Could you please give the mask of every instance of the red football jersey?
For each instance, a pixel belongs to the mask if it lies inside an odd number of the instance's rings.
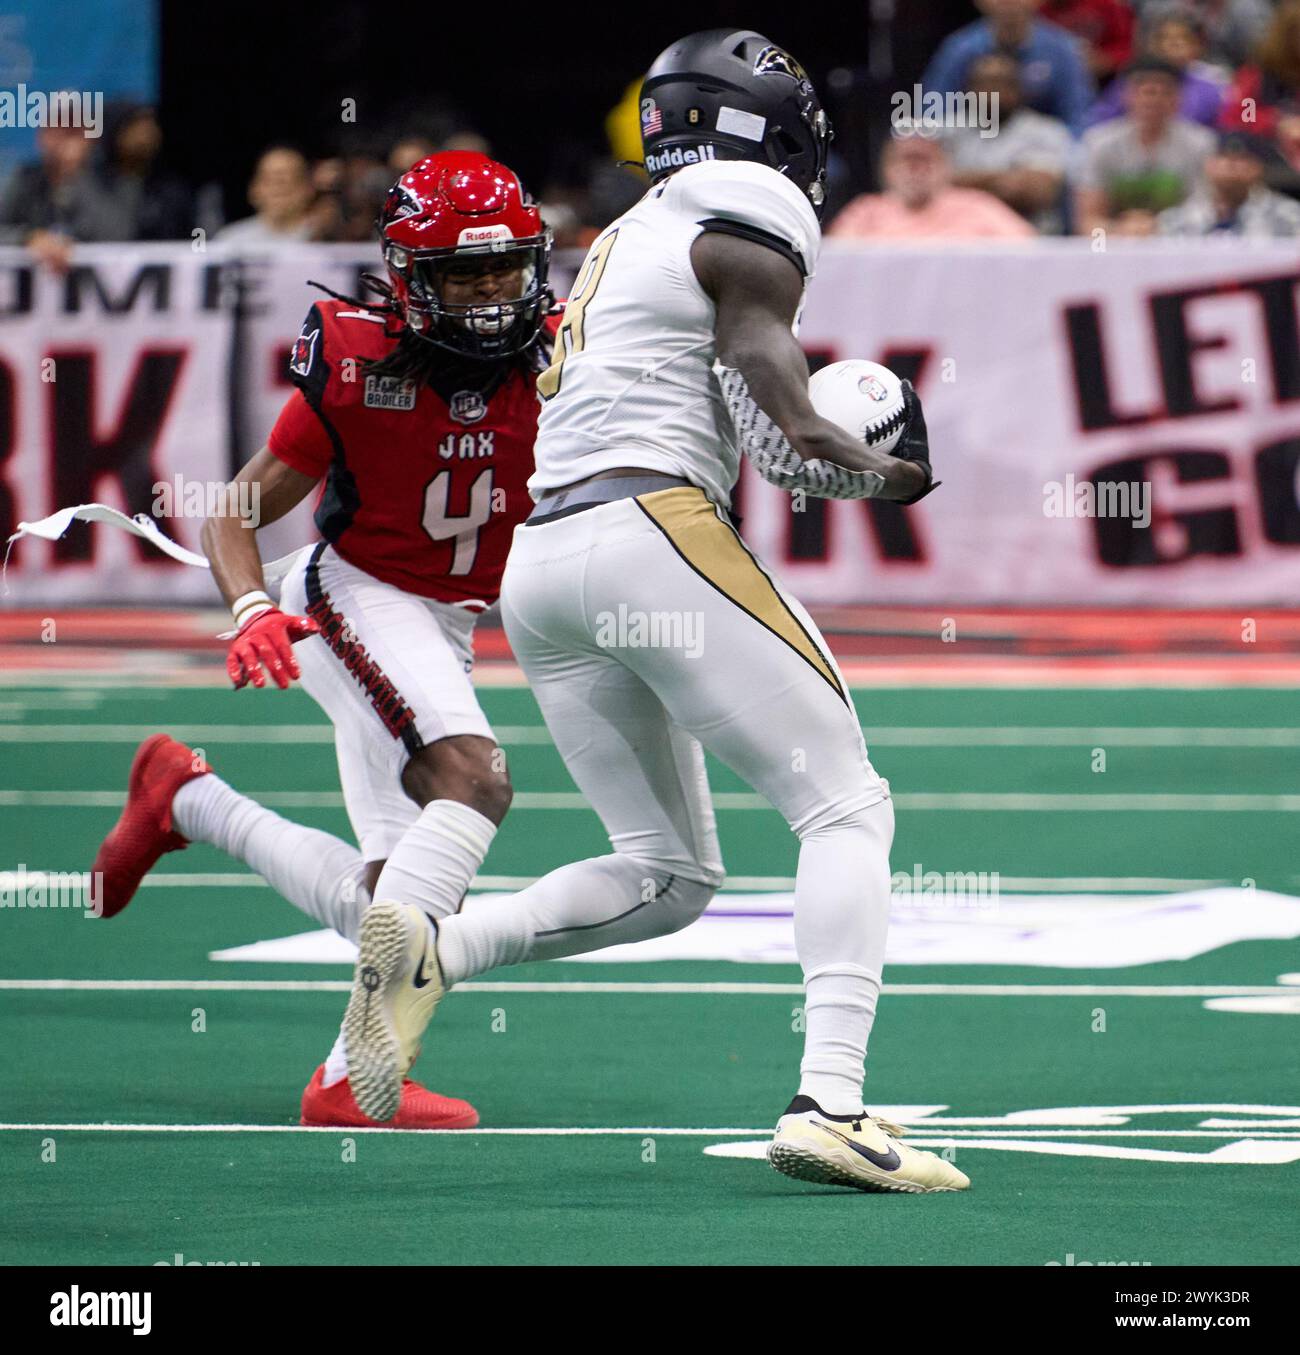
[[[446,602],[487,605],[497,598],[513,530],[533,508],[525,485],[532,472],[538,409],[536,374],[528,357],[503,370],[448,358],[428,381],[374,374],[366,365],[390,355],[398,341],[379,316],[343,301],[321,301],[309,313],[291,356],[290,375],[298,388],[285,405],[267,441],[271,453],[297,470],[326,479],[315,516],[318,529],[344,559],[378,578],[414,594]]]

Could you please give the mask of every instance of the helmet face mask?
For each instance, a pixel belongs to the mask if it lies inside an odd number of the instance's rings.
[[[488,361],[507,358],[523,351],[534,341],[553,299],[546,286],[549,233],[540,237],[522,240],[506,251],[481,247],[412,251],[391,244],[385,254],[391,278],[402,280],[406,326],[419,338],[463,356]],[[496,288],[482,295],[475,294],[485,276],[493,279]]]
[[[532,346],[554,301],[547,282],[551,237],[514,173],[479,153],[451,152],[432,156],[414,166],[392,190],[378,224],[393,293],[393,303],[407,330],[419,339],[464,358],[488,362],[507,360]]]
[[[692,35],[669,46],[652,65],[641,89],[642,134],[647,172],[654,183],[685,164],[714,159],[751,161],[767,165],[797,183],[819,215],[825,202],[826,165],[833,130],[804,67],[785,50],[754,31],[718,29]]]

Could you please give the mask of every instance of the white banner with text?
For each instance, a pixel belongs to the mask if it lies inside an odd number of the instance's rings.
[[[793,501],[746,471],[736,497],[747,540],[808,604],[1294,606],[1300,593],[1300,260],[1291,246],[1267,244],[1115,244],[1100,254],[1082,242],[1038,242],[1026,247],[827,246],[807,300],[800,335],[812,363],[869,357],[912,379],[923,396],[939,490],[911,509],[878,502]],[[259,448],[288,393],[287,355],[319,283],[351,296],[378,259],[364,246],[299,246],[248,259],[176,246],[86,246],[63,276],[35,267],[20,249],[0,249],[0,535],[71,504],[96,500],[157,518],[163,531],[193,551],[212,490]],[[3,604],[215,602],[207,575],[165,559],[141,539],[79,523],[58,543],[23,539],[10,557]],[[268,560],[312,537],[307,508],[265,532]]]

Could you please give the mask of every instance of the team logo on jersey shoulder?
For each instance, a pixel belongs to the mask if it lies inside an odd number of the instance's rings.
[[[319,326],[301,332],[296,340],[292,351],[290,363],[290,372],[306,378],[310,373],[314,360],[317,345],[320,335]]]
[[[370,374],[366,377],[363,401],[366,407],[389,410],[408,411],[415,409],[417,396],[417,384],[415,380]]]
[[[480,421],[487,414],[487,404],[481,392],[469,390],[455,392],[449,403],[449,411],[452,418],[462,424],[470,424]]]

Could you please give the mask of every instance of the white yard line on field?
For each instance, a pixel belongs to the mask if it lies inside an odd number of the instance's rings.
[[[1084,746],[1247,748],[1300,747],[1300,726],[1260,727],[1163,726],[1021,726],[966,726],[864,727],[868,742],[875,746],[945,748]],[[179,724],[166,726],[172,736],[190,743],[288,744],[333,744],[333,727],[318,723],[268,724]],[[158,731],[158,725],[117,723],[0,724],[0,742],[39,742],[136,743]],[[552,745],[545,725],[497,725],[494,732],[499,743],[509,746]]]
[[[1083,877],[1026,877],[999,875],[999,892],[1052,893],[1168,893],[1231,886],[1237,882],[1221,880],[1166,877]],[[141,881],[141,888],[168,889],[228,888],[270,888],[262,876],[246,871],[222,872],[153,872]],[[795,888],[795,877],[729,875],[720,893],[789,892]],[[515,875],[478,875],[471,889],[478,891],[508,891],[525,889],[542,877]],[[14,887],[51,882],[74,872],[26,869],[15,872],[0,870],[0,879]]]
[[[892,797],[898,809],[915,811],[1080,812],[1113,812],[1300,813],[1300,794],[1215,794],[1148,792],[1110,793],[966,792],[901,792]],[[33,807],[87,809],[121,807],[126,794],[119,790],[32,790],[4,789],[0,791],[0,807]],[[341,791],[270,791],[258,790],[245,793],[268,808],[343,808]],[[512,812],[535,810],[594,812],[579,792],[516,792],[512,802]],[[711,798],[717,810],[771,810],[766,801],[757,794],[741,792],[716,792]]]
[[[381,1127],[321,1127],[290,1124],[191,1124],[92,1122],[0,1122],[0,1132],[173,1133],[267,1133],[352,1135],[360,1133],[431,1133],[443,1138],[470,1137],[579,1137],[624,1136],[709,1138],[742,1136],[770,1137],[772,1128],[624,1126],[493,1127],[457,1130],[397,1130]],[[1124,1130],[1087,1128],[1034,1129],[1016,1128],[969,1130],[971,1140],[1015,1142],[1029,1140],[1127,1138],[1164,1139],[1241,1140],[1241,1130]],[[956,1146],[977,1146],[962,1137],[962,1131],[925,1129],[919,1124],[908,1129],[907,1139],[928,1142],[932,1147],[947,1143]],[[1249,1138],[1300,1141],[1300,1131],[1253,1130]]]
[[[885,983],[883,993],[894,996],[1206,998],[1210,997],[1295,995],[1295,988],[1272,985],[1245,985],[1067,984]],[[799,995],[805,990],[799,982],[620,981],[473,981],[457,985],[455,993],[533,994],[738,995]],[[315,992],[350,992],[351,980],[146,979],[0,978],[0,991],[90,991],[113,992],[211,991],[300,993]]]

